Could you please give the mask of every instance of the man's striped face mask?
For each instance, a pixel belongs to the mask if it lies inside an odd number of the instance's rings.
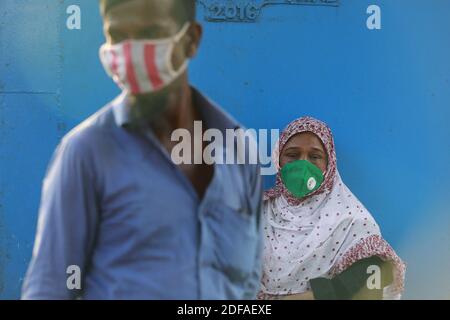
[[[133,39],[124,41],[113,45],[106,43],[100,49],[100,59],[107,73],[116,83],[123,90],[135,94],[140,94],[151,93],[162,89],[170,84],[175,80],[186,70],[188,63],[188,59],[185,60],[179,68],[175,71],[172,61],[172,56],[175,45],[179,42],[186,33],[190,24],[186,23],[180,31],[172,37],[160,39]]]

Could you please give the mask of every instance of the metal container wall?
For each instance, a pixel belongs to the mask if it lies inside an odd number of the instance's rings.
[[[203,1],[198,2],[198,18],[204,25],[204,37],[199,54],[190,65],[191,81],[249,128],[281,128],[298,116],[311,115],[328,123],[333,130],[337,144],[338,166],[344,181],[372,213],[381,226],[384,235],[408,264],[406,298],[450,298],[450,217],[449,201],[450,197],[450,1],[446,0],[351,0],[329,1],[328,5],[308,5],[294,4],[301,1]],[[0,0],[0,299],[20,298],[20,288],[32,252],[42,180],[51,154],[61,137],[82,120],[111,100],[119,91],[104,72],[98,59],[98,48],[104,41],[97,0]],[[381,10],[381,30],[368,30],[366,23],[368,6],[376,4]],[[65,12],[71,4],[81,8],[81,29],[69,30],[66,24],[70,13]],[[214,3],[224,3],[223,10],[213,7]],[[273,183],[273,177],[267,177],[266,187]]]

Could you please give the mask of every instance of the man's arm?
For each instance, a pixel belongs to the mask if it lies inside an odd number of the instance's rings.
[[[68,266],[74,266],[79,267],[81,274],[80,282],[82,287],[88,259],[94,245],[95,233],[98,221],[98,214],[95,190],[95,182],[90,154],[83,137],[79,134],[64,138],[55,151],[51,160],[43,183],[37,230],[32,257],[22,289],[22,299],[72,299],[81,294],[83,287],[79,290],[69,289],[67,283],[69,276],[74,275],[73,271],[67,274]],[[77,286],[77,278],[71,278],[70,284]]]

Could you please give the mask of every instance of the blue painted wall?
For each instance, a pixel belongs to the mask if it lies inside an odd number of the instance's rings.
[[[199,5],[198,17],[204,24],[204,39],[198,57],[191,63],[190,74],[193,83],[218,102],[249,128],[283,128],[290,120],[303,115],[312,115],[327,122],[333,128],[337,144],[338,166],[344,180],[378,220],[385,236],[409,265],[405,298],[450,298],[450,138],[450,0],[395,0],[341,0],[338,7],[275,5],[263,7],[257,21],[248,23],[206,22],[204,6]],[[20,295],[20,289],[30,256],[34,239],[41,184],[50,155],[61,137],[69,130],[114,97],[119,92],[104,72],[98,60],[98,48],[103,42],[102,27],[96,0],[21,0],[1,0],[0,5],[0,299],[17,299]],[[366,9],[371,4],[380,5],[382,12],[382,30],[366,29]],[[82,9],[82,30],[68,30],[66,8],[74,3]],[[266,187],[273,183],[273,178],[267,178]]]

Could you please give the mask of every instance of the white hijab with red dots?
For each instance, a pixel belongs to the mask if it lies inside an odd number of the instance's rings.
[[[307,131],[314,133],[321,139],[327,151],[329,161],[323,185],[311,195],[301,199],[296,199],[284,188],[278,173],[276,187],[265,193],[264,210],[265,216],[264,238],[265,236],[263,275],[260,297],[265,298],[302,293],[311,290],[308,280],[321,277],[331,278],[345,270],[356,261],[376,255],[385,261],[392,261],[394,268],[394,283],[384,290],[386,298],[399,298],[403,289],[405,265],[390,246],[382,237],[379,227],[369,212],[347,187],[343,182],[336,167],[336,159],[331,131],[324,123],[309,117],[296,120],[289,125],[280,137],[280,141],[274,154],[278,165],[279,152],[290,138],[295,134]]]

